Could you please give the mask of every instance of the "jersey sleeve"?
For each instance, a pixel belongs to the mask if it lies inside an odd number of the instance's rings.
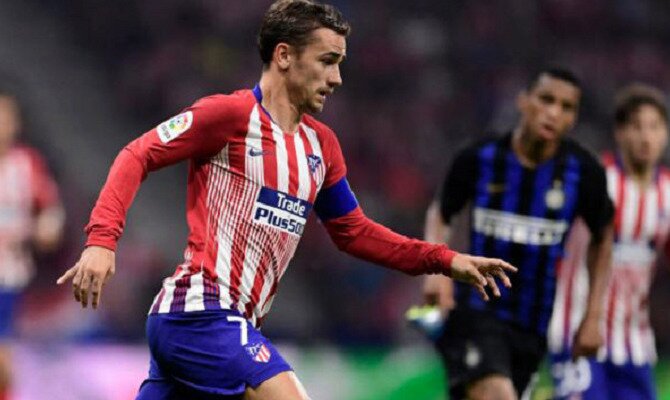
[[[343,154],[339,143],[334,133],[329,134],[324,144],[326,159],[326,171],[322,188],[317,196],[314,207],[315,212],[322,221],[325,221],[346,215],[358,206],[357,200],[346,178],[347,169]]]
[[[353,256],[411,275],[434,273],[450,274],[452,258],[458,253],[451,250],[445,245],[433,244],[403,236],[373,221],[366,217],[360,207],[356,207],[355,209],[343,216],[327,220],[324,224],[331,238],[339,249]]]
[[[476,148],[468,148],[457,154],[449,170],[446,175],[439,194],[438,193],[441,214],[443,219],[446,223],[450,223],[453,216],[463,209],[463,208],[474,195],[477,172],[477,155]]]
[[[593,236],[599,236],[603,229],[611,223],[614,213],[614,207],[608,193],[606,175],[604,169],[598,161],[589,154],[584,159],[584,169],[580,183],[578,204],[577,209],[577,215],[581,216],[585,222]]]
[[[203,98],[177,115],[160,124],[144,134],[126,146],[124,150],[131,152],[143,165],[147,172],[153,171],[165,166],[172,165],[187,159],[202,159],[211,157],[221,150],[234,130],[236,111],[235,103],[227,96],[218,95]]]
[[[366,217],[359,205],[346,179],[346,167],[341,148],[334,135],[328,147],[329,153],[328,166],[323,187],[317,197],[314,208],[336,246],[341,250],[353,256],[412,275],[427,273],[449,273],[452,259],[457,254],[444,245],[431,244],[398,234]]]
[[[102,189],[85,230],[88,235],[87,246],[96,245],[115,250],[117,242],[123,231],[127,212],[142,182],[151,171],[189,159],[204,159],[214,155],[223,148],[233,133],[239,120],[236,116],[235,104],[226,96],[212,96],[200,100],[179,114],[157,126],[130,143],[119,153],[110,169],[106,182]]]

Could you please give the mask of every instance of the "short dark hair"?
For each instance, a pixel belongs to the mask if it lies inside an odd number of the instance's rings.
[[[580,80],[576,74],[570,70],[566,68],[558,67],[546,67],[538,70],[533,76],[528,85],[527,89],[532,90],[536,85],[539,81],[542,76],[547,76],[567,82],[571,84],[577,88],[577,89],[582,90],[582,85]]]
[[[273,3],[265,14],[257,39],[257,43],[261,59],[265,67],[270,64],[276,45],[283,42],[295,47],[300,50],[309,43],[311,32],[319,28],[327,28],[347,37],[351,29],[349,24],[334,6],[307,0],[278,0]]]
[[[616,127],[621,127],[629,123],[632,117],[639,109],[642,105],[649,105],[656,108],[666,123],[668,122],[668,113],[666,99],[663,93],[658,89],[649,85],[638,83],[633,83],[623,88],[616,93],[615,100],[614,121]]]

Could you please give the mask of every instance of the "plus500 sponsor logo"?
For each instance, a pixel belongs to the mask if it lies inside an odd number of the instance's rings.
[[[253,210],[253,218],[255,222],[274,227],[291,234],[302,235],[307,216],[312,206],[309,202],[289,195],[281,192],[263,187],[260,191]]]

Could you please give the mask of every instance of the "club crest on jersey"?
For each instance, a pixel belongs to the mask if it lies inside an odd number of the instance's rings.
[[[312,206],[309,202],[263,186],[260,191],[252,212],[254,222],[274,227],[288,233],[300,236],[304,229],[307,217]]]
[[[268,363],[271,357],[271,352],[265,344],[261,343],[256,343],[250,345],[244,346],[246,351],[252,358],[255,362]]]
[[[186,131],[191,127],[193,120],[193,114],[190,110],[175,116],[168,120],[160,124],[157,128],[158,135],[162,143],[167,143],[176,138]]]
[[[310,170],[312,174],[316,173],[316,172],[318,168],[321,164],[322,163],[322,159],[318,156],[313,154],[311,154],[307,156],[308,165]]]
[[[555,210],[562,208],[565,202],[565,194],[563,190],[561,181],[556,180],[553,184],[553,188],[546,192],[545,198],[545,202],[548,208]]]

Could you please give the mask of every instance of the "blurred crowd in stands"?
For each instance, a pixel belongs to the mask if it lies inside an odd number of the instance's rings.
[[[438,0],[332,0],[353,24],[343,71],[344,85],[329,101],[321,118],[337,131],[348,163],[350,182],[367,214],[405,234],[417,237],[422,235],[423,214],[455,150],[490,131],[508,130],[515,119],[515,97],[535,68],[549,63],[571,67],[582,77],[586,93],[575,137],[596,152],[613,146],[610,134],[612,95],[616,89],[633,80],[655,84],[667,93],[670,88],[670,53],[666,51],[670,35],[670,2],[637,0],[444,1]],[[114,90],[109,94],[123,111],[148,129],[204,95],[254,86],[261,68],[255,45],[255,33],[269,0],[166,0],[68,1],[32,0],[68,24],[72,40],[99,63]],[[270,337],[297,338],[305,343],[374,344],[396,343],[415,338],[405,329],[402,314],[411,303],[420,301],[417,279],[379,269],[338,253],[317,223],[312,220],[265,327]],[[169,275],[179,260],[167,259],[160,248],[146,248],[140,238],[122,249],[117,258],[117,275],[106,290],[100,314],[86,313],[90,323],[80,337],[142,340],[144,315],[162,277]],[[74,301],[55,314],[36,319],[32,317],[49,311],[53,279],[81,244],[81,226],[73,226],[71,239],[59,258],[44,261],[56,272],[40,275],[25,306],[24,332],[38,332],[31,324],[44,324],[53,332],[73,318]],[[663,304],[670,304],[670,269],[661,267],[652,305],[660,349],[670,353],[670,319]],[[88,214],[93,200],[64,193],[69,210]],[[129,141],[142,132],[120,132]],[[184,219],[182,210],[169,218]],[[66,290],[57,293],[63,298],[71,294]]]

